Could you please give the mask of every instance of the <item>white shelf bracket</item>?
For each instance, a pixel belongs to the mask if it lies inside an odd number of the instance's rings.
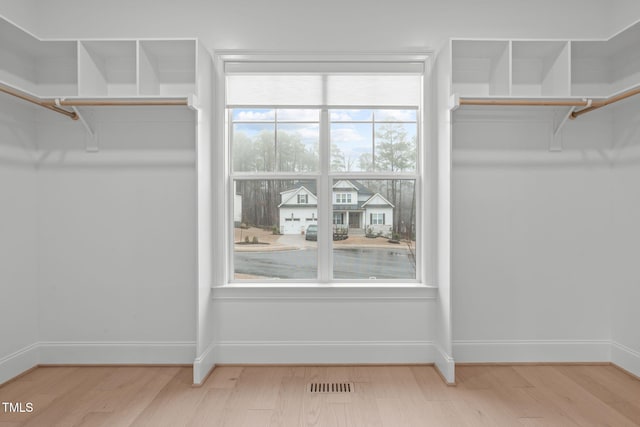
[[[564,126],[577,107],[573,106],[568,109],[568,111],[562,117],[562,118],[557,125],[554,125],[553,134],[550,143],[549,151],[554,152],[561,152],[563,148],[562,145],[562,136],[563,136],[561,132]]]
[[[198,111],[198,99],[196,95],[194,94],[190,94],[187,99],[187,106],[190,110],[194,111]]]
[[[92,153],[99,152],[98,139],[98,133],[93,128],[87,121],[84,115],[80,113],[77,107],[71,107],[73,111],[77,114],[79,120],[84,127],[87,133],[85,137],[85,148],[86,152]],[[60,101],[56,100],[56,104]]]
[[[455,94],[452,94],[449,99],[449,110],[452,112],[457,110],[460,106],[460,99],[459,95]]]

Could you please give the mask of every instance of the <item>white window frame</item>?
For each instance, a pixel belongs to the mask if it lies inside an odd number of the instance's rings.
[[[352,194],[350,193],[338,192],[339,193],[335,193],[335,204],[352,204]]]
[[[418,108],[417,127],[418,140],[416,172],[410,174],[394,173],[330,172],[330,144],[321,144],[319,174],[296,174],[318,179],[318,227],[327,233],[324,239],[318,238],[318,279],[309,282],[297,280],[259,281],[260,286],[311,286],[327,284],[334,286],[356,284],[371,287],[389,286],[396,289],[400,286],[435,286],[435,255],[436,245],[435,237],[434,205],[433,191],[437,164],[432,146],[436,136],[424,131],[426,119],[432,112],[431,84],[432,54],[428,52],[409,54],[366,54],[360,55],[328,54],[271,54],[219,51],[215,57],[217,83],[216,88],[218,94],[224,94],[225,63],[230,62],[236,63],[245,61],[259,65],[259,61],[297,61],[302,64],[322,64],[326,61],[342,61],[358,64],[368,61],[383,63],[387,61],[421,62],[424,67],[422,105]],[[362,280],[345,280],[337,281],[328,277],[333,255],[331,233],[333,207],[331,203],[320,203],[320,200],[330,201],[331,184],[338,179],[385,180],[403,179],[415,179],[415,191],[421,196],[416,210],[416,257],[418,261],[416,267],[416,280],[389,280],[382,282]],[[278,179],[287,177],[268,174],[254,174],[249,178],[231,174],[230,147],[227,143],[228,121],[224,96],[218,96],[215,108],[216,121],[223,129],[218,129],[217,136],[224,136],[224,159],[220,159],[220,163],[224,163],[225,179],[225,199],[227,206],[223,223],[228,231],[222,240],[224,257],[223,285],[250,287],[257,285],[249,281],[237,282],[233,280],[233,228],[229,219],[233,218],[233,203],[230,198],[234,179]],[[328,138],[329,113],[327,106],[321,106],[320,139]],[[321,176],[329,176],[328,182],[322,182]],[[349,106],[331,106],[331,108],[349,108]],[[288,108],[281,105],[274,108]]]
[[[385,214],[383,213],[371,213],[371,225],[385,225],[384,221],[385,219]]]

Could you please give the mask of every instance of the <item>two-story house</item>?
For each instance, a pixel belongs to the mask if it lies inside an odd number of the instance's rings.
[[[350,232],[361,233],[368,231],[374,234],[380,233],[385,236],[391,236],[392,232],[394,205],[379,193],[375,193],[356,180],[339,180],[333,186],[332,224],[348,227]],[[317,224],[318,213],[315,181],[308,181],[282,192],[279,207],[280,233],[285,234],[302,234],[310,224]]]

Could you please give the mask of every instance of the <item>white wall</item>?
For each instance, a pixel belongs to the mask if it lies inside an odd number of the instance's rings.
[[[625,28],[638,21],[640,14],[640,2],[633,0],[617,0],[611,4],[611,8],[609,13],[611,16],[609,34],[616,34]]]
[[[454,356],[458,362],[507,361],[607,361],[611,324],[611,302],[609,289],[619,276],[611,269],[615,248],[615,231],[611,220],[613,177],[610,165],[598,151],[611,147],[610,112],[595,113],[568,123],[564,131],[564,152],[548,152],[554,115],[511,109],[503,115],[488,116],[486,110],[460,111],[455,114],[453,149],[454,154],[452,196],[453,204],[452,268]]]
[[[382,288],[365,290],[356,288],[306,287],[267,289],[237,288],[219,288],[214,290],[214,319],[217,363],[421,363],[434,360],[436,349],[433,344],[436,291],[432,289],[406,288],[396,291]]]
[[[278,0],[267,2],[249,2],[220,0],[210,1],[194,0],[182,1],[158,0],[151,2],[116,0],[108,2],[79,0],[31,1],[37,4],[38,34],[45,37],[117,37],[198,36],[211,49],[335,50],[348,51],[360,49],[377,51],[410,49],[439,46],[448,36],[497,37],[601,37],[608,36],[612,2],[569,0],[560,1],[514,2],[510,0],[494,0],[479,2],[464,0],[447,1],[431,0],[424,1],[404,0],[384,5],[362,0],[343,1],[331,0],[315,3]]]
[[[36,174],[32,156],[35,140],[35,134],[32,124],[33,112],[22,104],[5,98],[0,100],[0,292],[0,324],[2,328],[0,343],[0,384],[37,364],[37,352],[33,349],[38,340],[37,281],[37,234],[36,229],[38,208]]]
[[[613,203],[612,220],[616,227],[616,240],[612,248],[615,254],[615,259],[611,275],[615,280],[610,281],[607,287],[612,295],[612,338],[613,342],[612,355],[613,361],[640,377],[640,333],[637,326],[640,322],[640,311],[637,306],[640,299],[640,267],[638,261],[640,248],[640,99],[631,99],[617,105],[613,111],[614,117],[614,138],[617,162],[614,170]]]
[[[42,110],[37,121],[39,169],[39,318],[42,363],[191,363],[195,356],[196,314],[196,198],[194,113],[184,108],[162,109],[107,109],[85,110],[87,119],[98,130],[100,153],[84,152],[84,128],[78,123]]]
[[[15,24],[28,31],[32,32],[38,28],[38,7],[37,3],[33,1],[13,0],[3,0],[0,9],[0,15],[11,21]]]
[[[105,117],[107,123],[101,133],[102,152],[87,160],[77,128],[41,123],[37,137],[44,156],[51,147],[59,150],[48,155],[39,172],[41,249],[40,324],[46,362],[86,360],[101,362],[100,355],[148,361],[152,342],[171,360],[185,360],[195,340],[196,261],[195,216],[195,169],[182,163],[186,142],[195,140],[183,125],[160,127],[157,117],[148,119],[150,130]],[[598,159],[595,150],[611,139],[603,135],[610,127],[596,123],[592,131],[574,130],[576,144],[585,141],[592,149],[587,153],[577,148],[530,167],[528,156],[512,148],[512,143],[523,140],[544,153],[546,143],[540,126],[517,125],[461,130],[455,142],[459,154],[468,159],[454,168],[454,338],[468,346],[523,340],[531,345],[554,346],[554,339],[570,348],[587,348],[587,357],[601,357],[601,342],[609,339],[611,299],[602,296],[602,284],[612,281],[603,253],[608,233],[593,226],[610,217],[598,201],[609,200],[612,180],[606,165],[581,161],[583,154]],[[590,38],[607,37],[616,23],[632,18],[630,0],[513,2],[509,0],[394,2],[385,13],[368,13],[374,6],[366,1],[305,3],[282,0],[260,3],[220,1],[154,2],[60,0],[50,1],[3,2],[0,11],[42,37],[70,38],[199,36],[210,49],[266,49],[312,51],[407,50],[439,47],[448,37],[493,37]],[[299,359],[313,360],[312,350],[325,343],[324,352],[359,339],[371,343],[341,352],[344,361],[355,354],[365,360],[371,349],[396,349],[392,356],[379,359],[396,360],[405,350],[417,360],[432,360],[427,351],[435,335],[433,301],[343,295],[318,302],[306,296],[283,297],[283,301],[241,294],[230,297],[217,295],[215,320],[219,360],[236,360],[254,355],[269,361],[270,349],[304,348]],[[497,154],[504,159],[493,164],[485,160]],[[327,312],[336,313],[334,320],[321,322]],[[620,330],[620,340],[635,346]],[[213,273],[217,279],[224,278],[219,269]]]

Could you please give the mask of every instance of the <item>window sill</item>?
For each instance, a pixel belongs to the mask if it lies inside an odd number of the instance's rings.
[[[359,284],[340,284],[336,283],[325,285],[307,283],[297,284],[293,283],[279,284],[266,283],[260,284],[255,283],[245,284],[234,283],[233,285],[212,288],[212,300],[219,300],[308,300],[409,300],[414,301],[435,300],[438,295],[438,288],[434,286],[428,286],[417,284],[393,283]]]

